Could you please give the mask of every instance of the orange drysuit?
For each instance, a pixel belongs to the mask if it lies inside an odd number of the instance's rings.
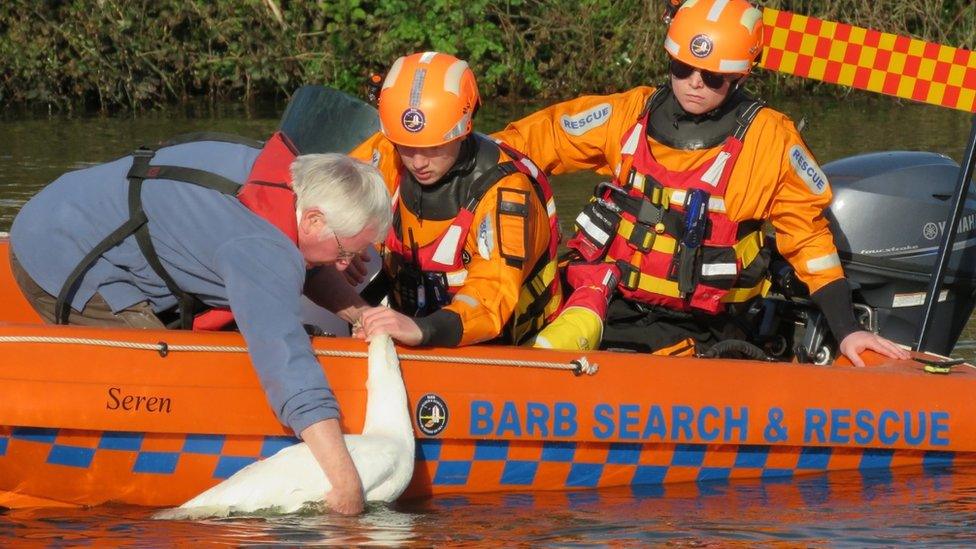
[[[775,231],[777,248],[813,294],[830,283],[845,279],[824,211],[831,199],[831,192],[826,178],[788,117],[770,108],[761,108],[747,129],[737,159],[731,169],[720,207],[732,222],[768,221]],[[636,139],[646,139],[651,155],[666,170],[686,173],[710,162],[714,165],[724,143],[710,143],[704,148],[669,146],[648,135],[643,127],[635,128],[656,88],[639,87],[622,93],[602,96],[585,96],[551,106],[510,124],[493,136],[529,156],[547,173],[557,174],[587,169],[613,177],[615,186],[622,186],[630,175]],[[843,317],[841,321],[830,323],[839,339],[854,330],[853,315],[849,312],[827,316]],[[591,334],[586,340],[599,339],[599,335]]]
[[[395,222],[390,237],[381,249],[386,275],[395,282],[393,292],[397,292],[397,278],[405,264],[414,263],[416,257],[447,257],[454,267],[440,269],[451,293],[445,304],[434,312],[400,311],[420,315],[415,319],[424,334],[422,344],[444,346],[467,345],[499,338],[508,343],[520,343],[540,329],[546,319],[557,311],[561,298],[556,270],[555,253],[558,234],[551,234],[550,214],[555,222],[555,206],[551,199],[543,196],[539,186],[523,173],[512,171],[492,182],[479,177],[500,165],[511,163],[513,159],[488,137],[473,134],[465,139],[458,162],[442,180],[432,185],[420,185],[403,166],[394,144],[378,132],[349,154],[354,157],[373,163],[381,172],[394,199]],[[473,189],[487,186],[479,200]],[[459,236],[462,240],[454,250],[450,244]],[[421,299],[430,302],[435,296],[425,294]],[[394,295],[392,302],[396,309],[399,296]],[[470,214],[469,222],[458,221]]]
[[[832,199],[829,185],[790,119],[785,115],[767,107],[761,110],[745,135],[743,149],[735,166],[725,196],[726,213],[733,221],[768,220],[775,230],[777,248],[813,293],[826,284],[844,276],[827,220],[822,213]],[[628,166],[621,166],[622,138],[638,119],[654,88],[639,87],[622,93],[603,96],[587,96],[557,104],[512,123],[493,136],[529,156],[547,173],[557,174],[589,169],[606,175],[626,174]],[[659,162],[670,170],[690,170],[715,155],[720,147],[695,150],[680,150],[668,147],[648,138],[652,153]],[[606,112],[599,118],[594,117],[602,110]]]

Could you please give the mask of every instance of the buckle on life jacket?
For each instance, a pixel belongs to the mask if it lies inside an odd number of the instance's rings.
[[[641,223],[635,223],[631,232],[627,240],[630,246],[634,249],[642,253],[648,253],[651,249],[658,233],[655,228]]]
[[[639,286],[641,273],[639,268],[624,260],[618,259],[615,263],[620,272],[620,279],[619,284],[628,290],[636,290]]]

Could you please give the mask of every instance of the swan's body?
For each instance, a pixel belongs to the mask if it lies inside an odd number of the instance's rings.
[[[401,494],[410,481],[413,474],[415,443],[406,394],[395,349],[389,336],[373,337],[369,347],[368,358],[367,403],[364,427],[361,435],[345,435],[345,442],[362,482],[367,501],[393,501]],[[295,512],[308,502],[320,502],[331,486],[305,442],[283,449],[269,458],[252,464],[177,508],[157,513],[156,518],[185,519],[209,517],[266,510],[283,513]]]

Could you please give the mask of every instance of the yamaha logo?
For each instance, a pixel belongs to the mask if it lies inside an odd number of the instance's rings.
[[[691,39],[690,46],[690,51],[695,57],[702,58],[706,57],[712,53],[713,49],[713,41],[706,35],[700,34]]]
[[[435,394],[427,394],[421,398],[416,407],[416,419],[418,427],[422,433],[428,436],[433,436],[438,434],[445,429],[448,421],[448,410],[446,404],[440,397]]]
[[[423,112],[415,108],[408,108],[403,114],[401,118],[401,122],[403,126],[407,131],[415,133],[420,131],[425,127],[426,121]]]
[[[922,231],[924,237],[928,240],[932,240],[936,239],[939,235],[940,230],[937,224],[932,222],[927,222],[923,227]]]

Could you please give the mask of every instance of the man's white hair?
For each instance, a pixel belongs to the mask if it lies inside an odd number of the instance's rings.
[[[296,213],[299,219],[307,209],[316,208],[323,212],[328,226],[336,235],[346,237],[355,236],[367,228],[374,228],[376,232],[375,241],[380,242],[385,238],[391,224],[391,200],[381,174],[375,167],[342,154],[328,153],[300,155],[291,165],[292,184],[296,197]]]

